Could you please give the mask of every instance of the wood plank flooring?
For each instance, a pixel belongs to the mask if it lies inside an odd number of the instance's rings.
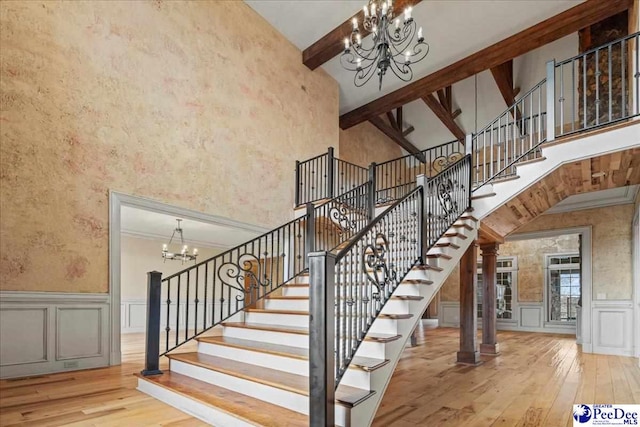
[[[374,426],[506,426],[570,426],[572,403],[640,403],[640,371],[635,358],[582,354],[571,336],[513,332],[498,332],[502,354],[497,357],[483,357],[484,363],[477,367],[463,366],[454,364],[458,341],[458,329],[443,328],[420,330],[418,346],[404,352],[374,422]],[[24,379],[0,381],[0,426],[182,426],[201,426],[205,424],[136,390],[135,375],[142,367],[144,337],[136,334],[124,336],[122,366],[42,376]],[[183,351],[194,351],[195,346],[191,345]]]

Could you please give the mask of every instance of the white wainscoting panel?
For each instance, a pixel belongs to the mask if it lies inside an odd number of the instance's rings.
[[[443,327],[459,327],[460,323],[460,306],[459,302],[441,301],[439,312],[439,325]]]
[[[543,326],[542,320],[543,316],[543,309],[542,305],[524,305],[521,302],[519,307],[520,311],[520,316],[519,316],[521,328],[542,328]]]
[[[595,353],[628,356],[633,356],[633,302],[624,300],[622,301],[593,301],[592,305],[593,333],[593,352]]]
[[[108,366],[109,362],[109,296],[105,294],[76,294],[33,292],[16,292],[2,291],[0,295],[0,378],[20,377],[65,371]]]

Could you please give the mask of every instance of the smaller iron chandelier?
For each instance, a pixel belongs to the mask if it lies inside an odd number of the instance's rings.
[[[173,232],[170,240],[168,244],[163,244],[162,255],[165,263],[167,259],[172,260],[180,260],[183,264],[188,261],[193,261],[195,262],[198,255],[198,249],[194,248],[192,253],[189,253],[188,246],[184,243],[183,232],[181,227],[181,223],[182,219],[176,219],[177,225]],[[169,247],[172,243],[174,236],[175,238],[176,233],[179,235],[181,243],[182,248],[180,253],[169,252]]]
[[[425,43],[421,27],[416,31],[417,25],[411,16],[412,8],[408,7],[404,11],[402,19],[398,16],[394,21],[393,8],[393,0],[369,0],[368,5],[363,7],[364,18],[363,27],[372,34],[373,45],[366,47],[359,29],[357,18],[352,18],[353,28],[351,35],[344,40],[344,52],[341,56],[341,63],[344,68],[350,71],[355,71],[354,82],[355,86],[360,87],[367,83],[377,71],[380,91],[383,78],[389,68],[401,80],[407,82],[413,78],[413,73],[411,65],[420,61],[426,57],[429,51],[429,45]],[[417,32],[417,41],[411,49],[411,47]]]

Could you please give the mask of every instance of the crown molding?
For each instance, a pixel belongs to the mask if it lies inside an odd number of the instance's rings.
[[[133,230],[121,229],[121,234],[124,236],[144,239],[149,240],[157,241],[161,243],[168,243],[168,236],[154,233],[135,231]],[[188,239],[189,246],[194,246],[200,248],[207,248],[221,250],[225,250],[229,249],[233,247],[232,245],[226,245],[214,242],[203,241],[199,240],[192,239]]]
[[[630,186],[626,186],[625,189],[624,194],[607,197],[602,197],[592,200],[567,203],[560,205],[555,205],[543,213],[545,214],[550,214],[565,213],[575,211],[598,208],[634,203],[636,196],[640,187],[640,185],[634,185]]]

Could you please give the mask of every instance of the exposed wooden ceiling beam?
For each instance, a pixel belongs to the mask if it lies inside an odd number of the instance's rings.
[[[448,109],[431,94],[423,96],[422,99],[441,121],[451,132],[457,139],[464,141],[466,134],[454,120],[452,112]],[[445,98],[445,104],[449,103]]]
[[[491,68],[491,72],[502,96],[508,108],[511,107],[515,104],[515,99],[519,90],[519,89],[514,88],[513,67],[513,59]],[[522,114],[517,106],[511,110],[511,115],[518,121],[522,118]]]
[[[433,73],[371,102],[342,115],[340,119],[340,128],[345,129],[415,100],[486,70],[501,64],[530,51],[630,8],[634,0],[588,0],[555,16],[541,22]]]
[[[344,48],[344,38],[349,37],[353,30],[352,19],[356,18],[360,25],[359,31],[363,39],[371,33],[362,27],[363,17],[363,11],[361,10],[354,15],[314,43],[303,51],[302,56],[303,64],[312,70],[317,68],[337,55],[343,52]],[[413,6],[419,3],[422,0],[395,0],[393,7],[394,12],[394,16],[400,15],[406,7]]]
[[[401,131],[400,125],[397,123],[396,118],[391,111],[390,111],[386,113],[387,117],[392,128],[393,128],[396,130]]]
[[[376,116],[369,119],[370,124],[371,123],[382,132],[396,143],[401,146],[404,150],[412,154],[420,161],[424,163],[426,161],[423,153],[402,135],[402,133],[397,130],[393,128],[388,124],[384,122],[382,118]]]

